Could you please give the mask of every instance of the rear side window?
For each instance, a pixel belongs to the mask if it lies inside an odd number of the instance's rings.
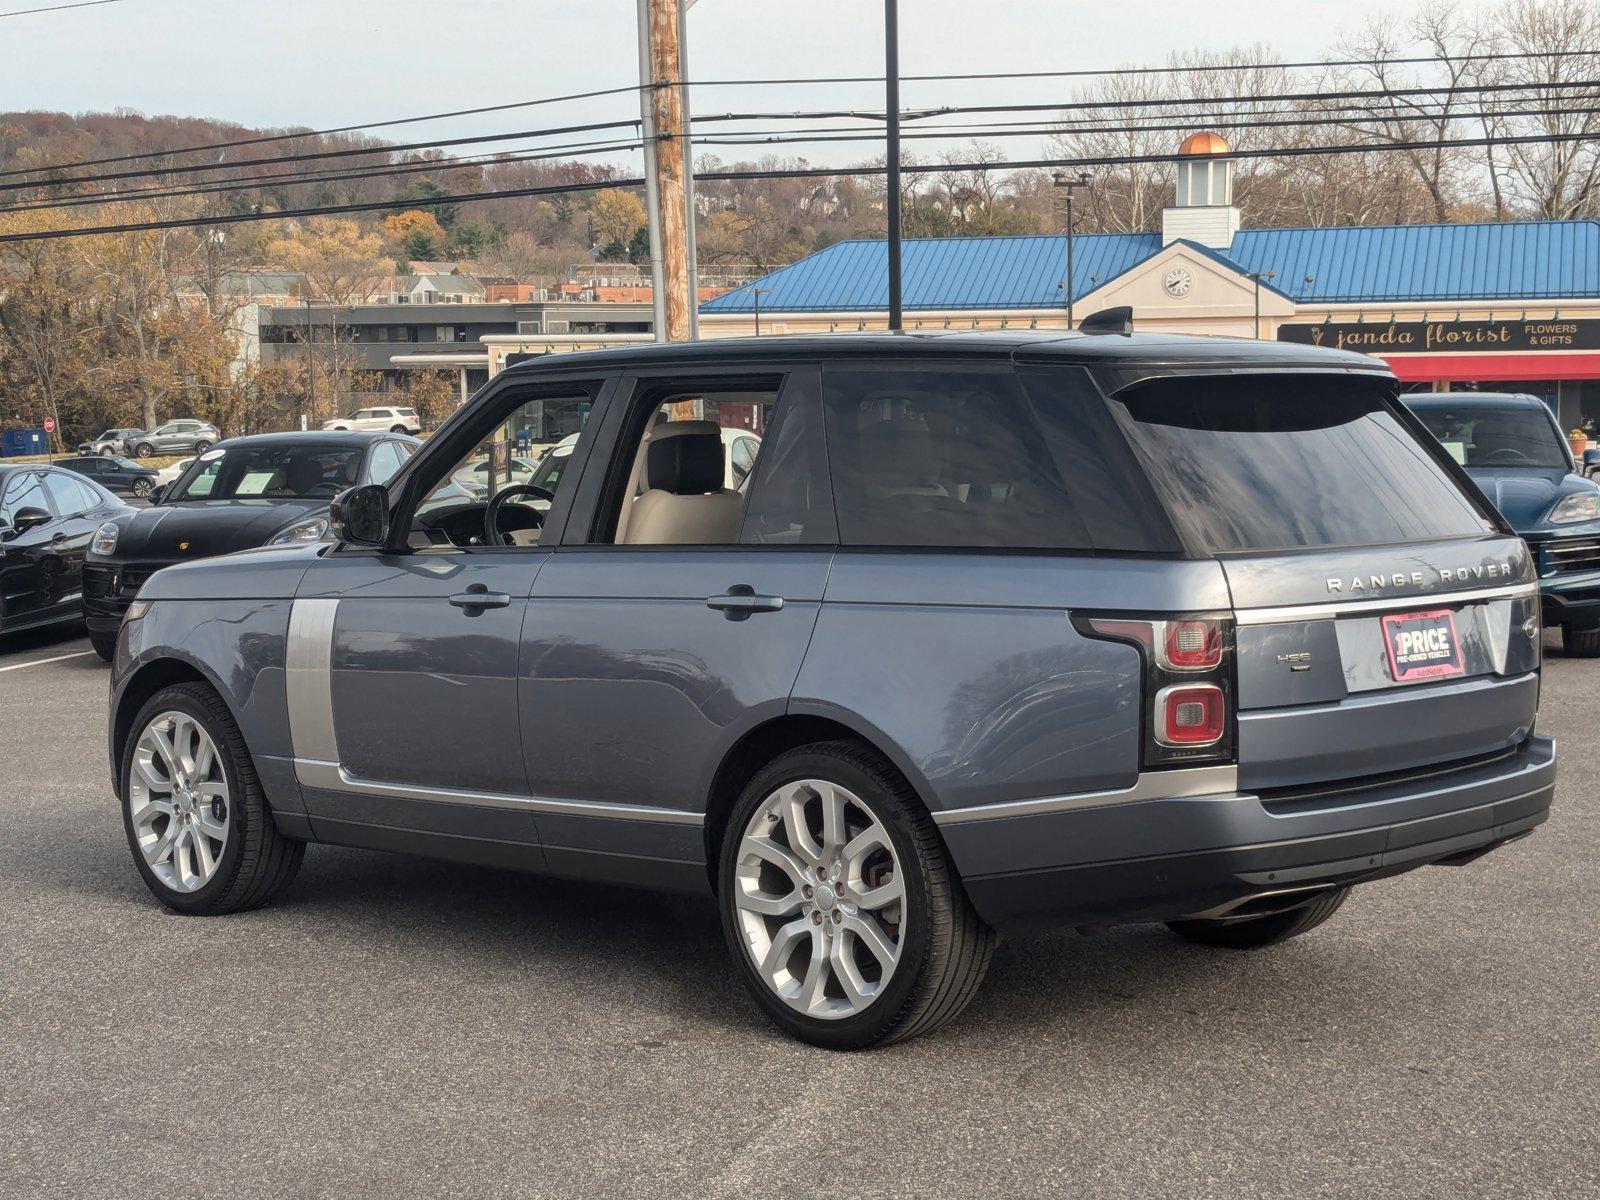
[[[1203,552],[1273,551],[1307,547],[1359,546],[1477,535],[1492,527],[1433,456],[1398,418],[1380,385],[1357,379],[1264,376],[1160,380],[1123,393],[1112,404],[1143,462],[1150,481],[1176,523]]]
[[[843,545],[1099,551],[1174,552],[1180,548],[1169,523],[1146,489],[1141,513],[1136,468],[1098,393],[1086,388],[1078,373],[1057,371],[1018,373],[1008,364],[973,367],[945,362],[825,369],[824,384],[829,461]]]

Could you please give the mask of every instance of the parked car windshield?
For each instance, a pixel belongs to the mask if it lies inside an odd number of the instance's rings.
[[[250,498],[281,500],[305,498],[332,498],[359,480],[363,449],[357,446],[310,443],[229,448],[200,457],[197,467],[178,480],[164,502]]]
[[[1527,467],[1566,470],[1568,466],[1567,454],[1558,433],[1545,412],[1529,408],[1505,408],[1418,406],[1414,412],[1456,461],[1468,467]]]
[[[1380,388],[1360,380],[1259,377],[1252,379],[1166,379],[1137,388],[1114,403],[1153,485],[1175,522],[1203,552],[1266,551],[1308,547],[1375,545],[1480,534],[1494,527],[1397,416]]]

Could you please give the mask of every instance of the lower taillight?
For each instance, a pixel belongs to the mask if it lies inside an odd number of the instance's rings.
[[[1142,761],[1145,768],[1231,761],[1234,754],[1233,683],[1233,625],[1230,615],[1212,614],[1147,619],[1108,614],[1094,616],[1074,614],[1073,623],[1080,633],[1096,639],[1125,642],[1137,648],[1142,661],[1143,735]]]
[[[1156,693],[1154,726],[1157,740],[1164,745],[1174,747],[1210,746],[1220,740],[1226,729],[1227,706],[1223,690],[1215,684],[1167,686]]]

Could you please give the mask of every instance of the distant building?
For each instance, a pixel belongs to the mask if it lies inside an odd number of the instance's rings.
[[[906,239],[902,273],[906,329],[1063,329],[1069,285],[1078,319],[1103,308],[1131,306],[1140,329],[1264,338],[1360,350],[1383,358],[1409,388],[1525,391],[1545,398],[1565,429],[1600,419],[1600,222],[1527,222],[1379,227],[1243,229],[1231,196],[1232,164],[1225,139],[1208,132],[1183,142],[1175,204],[1164,212],[1160,233],[1077,235],[1072,281],[1066,281],[1066,239],[1063,235]],[[758,307],[763,335],[884,328],[887,304],[886,242],[841,242],[700,306],[702,338],[751,334]]]
[[[341,363],[352,370],[377,373],[380,391],[394,388],[405,372],[426,368],[455,371],[464,396],[505,365],[506,354],[548,352],[617,339],[649,339],[652,326],[650,305],[555,301],[522,303],[419,303],[340,306],[321,304],[256,309],[253,336],[263,366],[287,365],[338,353]],[[510,342],[510,348],[488,345],[489,338]]]
[[[388,303],[393,304],[474,304],[484,302],[486,293],[483,284],[471,275],[443,273],[421,273],[396,278],[391,284]]]

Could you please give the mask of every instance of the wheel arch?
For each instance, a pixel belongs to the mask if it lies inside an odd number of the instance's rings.
[[[151,659],[138,667],[120,687],[113,712],[110,749],[113,792],[120,794],[122,761],[135,717],[147,701],[165,687],[183,683],[200,683],[214,691],[244,735],[237,711],[226,691],[215,677],[191,660],[175,655],[165,655]]]
[[[930,810],[928,782],[898,747],[880,731],[841,709],[792,710],[764,721],[743,733],[724,754],[709,784],[704,829],[707,874],[714,894],[717,889],[717,866],[728,817],[747,783],[768,763],[785,752],[814,742],[845,741],[857,743],[880,758],[889,768],[899,774],[925,808]]]

